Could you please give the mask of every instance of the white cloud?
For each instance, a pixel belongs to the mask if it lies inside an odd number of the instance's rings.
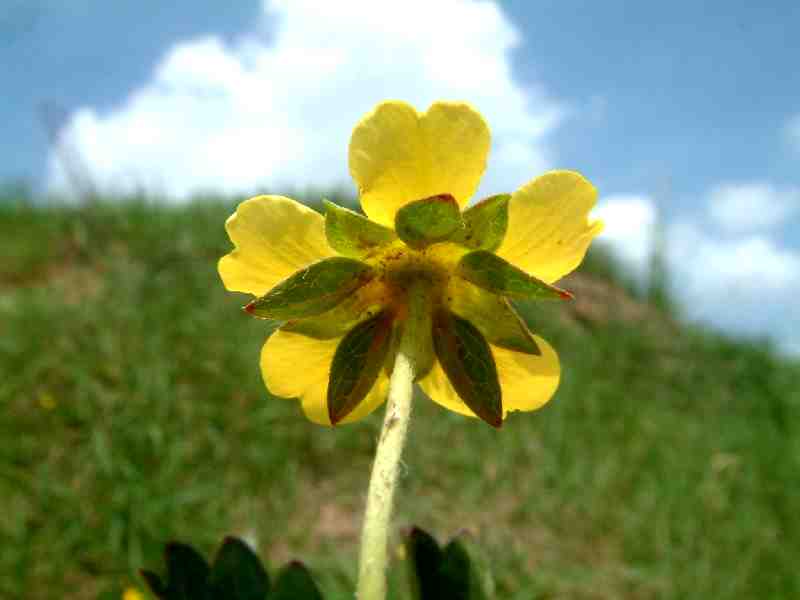
[[[690,318],[710,323],[728,330],[754,335],[771,335],[786,352],[800,347],[800,314],[796,309],[796,298],[800,297],[800,252],[782,246],[773,238],[761,233],[755,233],[721,236],[698,220],[685,219],[668,225],[664,230],[666,257],[673,291]],[[605,221],[605,229],[600,239],[609,245],[614,253],[642,282],[646,281],[648,259],[652,250],[656,210],[652,200],[645,196],[617,195],[602,199],[594,214]],[[709,193],[709,210],[713,205],[713,193]]]
[[[84,159],[101,189],[129,189],[140,185],[178,198],[205,189],[247,193],[257,188],[335,184],[349,181],[345,151],[353,125],[380,100],[399,97],[424,110],[435,99],[459,99],[471,101],[488,119],[493,131],[493,152],[481,192],[507,191],[551,166],[551,155],[545,139],[565,115],[564,105],[549,98],[541,87],[521,87],[511,76],[510,51],[520,43],[520,35],[494,2],[461,0],[374,2],[368,8],[360,1],[316,2],[309,0],[276,0],[265,3],[264,18],[277,26],[268,43],[264,27],[257,27],[230,47],[214,36],[175,45],[165,56],[146,85],[134,91],[120,107],[104,115],[87,106],[76,111],[63,135]],[[56,160],[51,156],[50,189],[63,189],[65,178]]]
[[[750,183],[728,183],[715,186],[710,193],[708,211],[710,218],[717,224],[729,232],[742,232],[762,230],[780,225],[791,216],[800,210],[800,188],[792,187],[780,187],[764,182],[752,182]]]
[[[601,199],[592,215],[603,220],[605,226],[600,238],[611,247],[614,254],[640,278],[644,279],[651,254],[656,216],[655,205],[649,197],[637,195],[613,195]]]

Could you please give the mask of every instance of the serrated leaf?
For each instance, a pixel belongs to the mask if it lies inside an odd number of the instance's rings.
[[[167,589],[166,586],[160,577],[155,573],[149,570],[141,569],[139,572],[142,577],[151,591],[158,599],[162,600],[166,598]]]
[[[370,255],[375,249],[388,245],[397,240],[397,236],[393,230],[370,220],[364,216],[328,201],[322,200],[326,208],[325,221],[325,230],[328,244],[340,254],[355,258],[363,258]]]
[[[464,279],[492,293],[515,299],[544,300],[553,299],[571,299],[572,295],[568,292],[539,280],[490,252],[479,250],[467,254],[462,257],[458,265],[457,272]]]
[[[479,329],[488,342],[500,347],[532,355],[541,355],[541,351],[529,329],[509,301],[505,297],[494,294],[460,278],[453,278],[448,289],[448,301],[451,311],[472,323]]]
[[[209,586],[213,600],[264,600],[269,590],[269,578],[260,560],[244,542],[235,538],[227,537],[218,552],[209,576]]]
[[[244,310],[257,317],[280,320],[294,319],[315,316],[333,308],[349,295],[365,284],[374,276],[374,272],[370,266],[355,259],[343,257],[332,257],[313,264],[295,273],[277,285],[265,295],[249,303]]]
[[[322,595],[311,576],[309,572],[301,562],[293,561],[285,566],[278,574],[275,585],[267,600],[323,600]]]
[[[390,346],[392,327],[391,315],[387,312],[383,312],[354,327],[338,344],[331,366],[327,395],[328,412],[331,423],[335,425],[355,409],[373,387],[385,362]]]
[[[207,580],[210,570],[204,558],[191,547],[187,545],[173,542],[167,545],[165,552],[165,560],[167,567],[166,584],[159,577],[150,571],[142,571],[142,575],[154,594],[161,600],[210,600],[207,587]]]
[[[508,223],[508,206],[511,196],[510,194],[499,194],[484,199],[462,213],[464,228],[458,235],[451,240],[469,248],[477,250],[484,250],[492,252],[499,248],[506,234]]]
[[[409,246],[415,248],[423,248],[433,243],[447,240],[457,234],[463,227],[460,208],[455,199],[449,194],[440,194],[435,196],[414,201],[401,207],[398,211],[395,218],[395,228],[398,236]]]
[[[458,538],[454,539],[444,548],[440,571],[441,585],[443,592],[442,597],[455,600],[487,600],[487,596],[483,588],[483,584],[474,561]]]
[[[442,559],[442,552],[436,540],[421,528],[413,527],[406,539],[405,545],[409,560],[409,570],[410,584],[413,600],[425,600],[435,598],[442,598],[440,584],[440,570]]]
[[[480,418],[494,427],[501,427],[503,418],[502,395],[495,362],[488,344],[478,329],[468,321],[441,308],[434,317],[433,334],[434,345],[437,357],[452,386],[467,406]]]

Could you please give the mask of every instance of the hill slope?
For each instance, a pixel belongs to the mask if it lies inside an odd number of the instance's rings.
[[[0,461],[1,596],[15,598],[111,598],[134,579],[137,567],[158,565],[163,542],[175,538],[195,542],[209,551],[227,533],[251,535],[271,565],[298,556],[307,561],[333,598],[345,598],[352,587],[361,506],[380,417],[330,431],[306,422],[296,402],[267,397],[258,371],[258,354],[270,325],[247,318],[239,309],[246,298],[225,292],[216,273],[216,260],[230,248],[222,225],[233,206],[209,201],[178,208],[130,202],[82,209],[0,206],[0,402],[2,406]],[[565,376],[556,398],[540,412],[514,415],[500,431],[444,411],[420,395],[416,402],[396,523],[421,525],[445,537],[466,526],[478,536],[493,564],[499,598],[800,598],[800,495],[796,490],[800,461],[798,414],[800,372],[765,348],[691,328],[630,296],[608,260],[598,255],[564,285],[579,295],[573,306],[522,306],[533,327],[553,343],[561,356]]]

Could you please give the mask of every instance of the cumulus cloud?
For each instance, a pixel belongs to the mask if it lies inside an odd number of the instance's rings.
[[[794,299],[800,296],[800,252],[783,246],[774,238],[764,233],[720,231],[697,218],[679,220],[666,226],[664,230],[666,259],[674,292],[690,318],[707,322],[726,329],[754,335],[770,335],[788,352],[800,347],[800,314],[796,309]],[[604,219],[606,227],[600,238],[627,267],[644,282],[653,245],[657,212],[652,198],[634,195],[617,195],[602,199],[594,213]],[[715,200],[714,187],[708,195],[708,211],[712,210]]]
[[[781,225],[791,216],[800,211],[800,187],[779,187],[766,182],[751,182],[749,183],[727,183],[718,185],[711,189],[708,206],[708,214],[715,223],[730,232],[742,232],[762,230]]]
[[[264,3],[264,22],[230,46],[214,36],[178,44],[169,50],[146,85],[132,92],[123,105],[105,114],[84,106],[73,115],[62,138],[80,153],[101,189],[127,190],[142,186],[181,199],[198,190],[250,193],[257,188],[289,186],[325,186],[348,182],[346,149],[352,126],[381,99],[403,99],[424,110],[435,99],[467,99],[483,113],[493,129],[493,147],[488,172],[480,192],[506,191],[522,184],[520,173],[532,175],[551,167],[552,157],[545,139],[564,117],[565,106],[548,96],[543,87],[519,85],[512,77],[509,53],[521,42],[520,35],[495,2],[465,0],[372,2],[368,11],[358,0],[341,0],[334,3],[305,0],[272,0]],[[64,189],[65,178],[55,157],[50,157],[50,189]],[[273,35],[266,36],[266,23],[272,24]]]
[[[638,195],[613,195],[601,199],[593,214],[604,221],[604,229],[599,239],[610,246],[613,253],[639,277],[643,279],[646,274],[652,250],[656,214],[655,205],[650,197]]]

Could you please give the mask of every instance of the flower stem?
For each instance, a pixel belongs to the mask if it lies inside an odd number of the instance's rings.
[[[358,583],[356,597],[360,600],[384,600],[386,593],[386,579],[388,535],[400,461],[410,418],[414,383],[419,355],[419,349],[423,347],[426,330],[425,324],[428,313],[426,288],[422,285],[415,285],[409,291],[408,316],[403,324],[400,341],[390,381],[387,406],[383,426],[376,451],[369,485],[362,533]]]

